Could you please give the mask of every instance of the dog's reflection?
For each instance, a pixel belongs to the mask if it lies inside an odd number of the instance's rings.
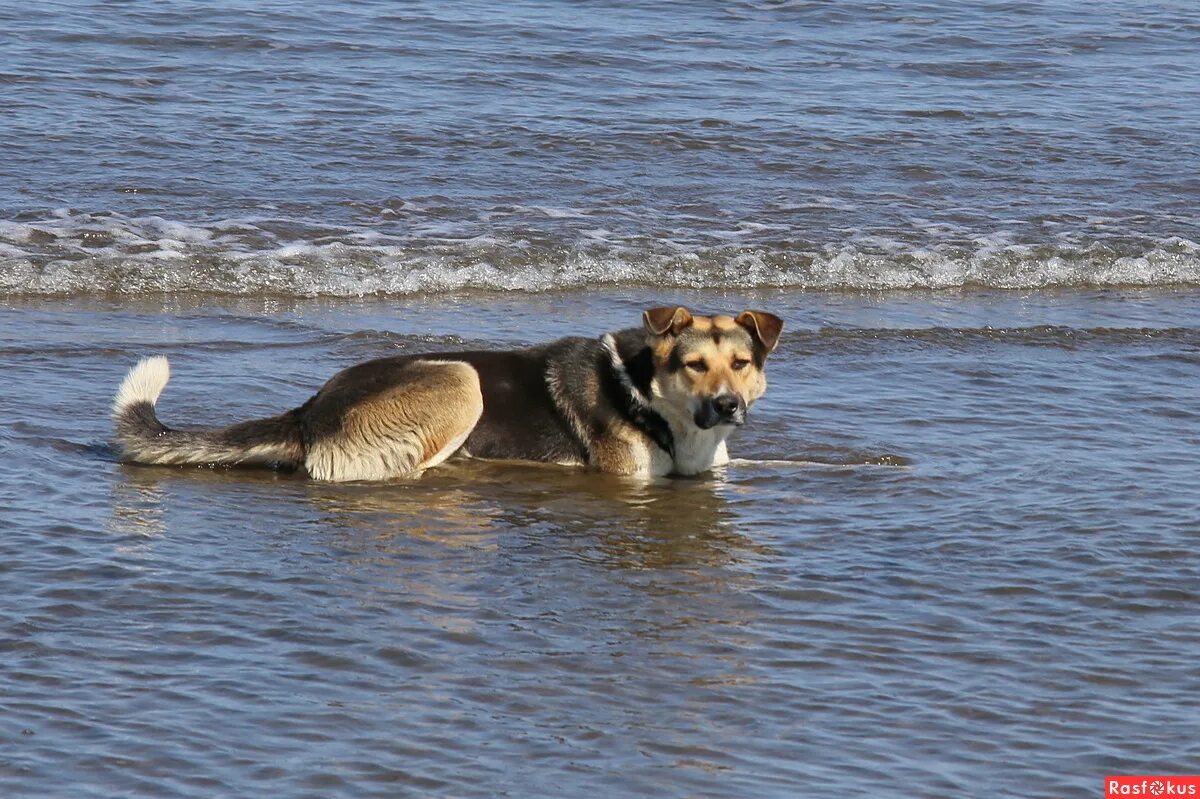
[[[560,546],[572,556],[617,568],[637,569],[724,565],[761,549],[739,531],[736,515],[728,502],[729,482],[720,471],[699,478],[642,480],[536,465],[472,461],[448,463],[418,479],[386,483],[328,484],[280,473],[221,469],[123,467],[114,487],[110,528],[114,533],[152,536],[168,532],[167,504],[181,492],[220,506],[240,505],[273,506],[272,516],[284,525],[311,524],[333,531],[340,547],[368,549],[377,555],[406,549],[420,541],[441,547],[497,548],[504,537],[522,546]]]
[[[325,484],[283,474],[215,469],[150,469],[123,467],[114,487],[111,531],[139,537],[121,542],[120,547],[153,548],[159,537],[201,529],[219,541],[256,535],[291,568],[301,568],[315,583],[353,592],[356,605],[395,619],[417,618],[438,642],[470,643],[499,624],[533,635],[556,634],[625,652],[641,651],[644,642],[719,635],[722,641],[735,641],[758,610],[745,599],[756,578],[741,562],[768,551],[739,530],[738,494],[745,488],[719,472],[697,478],[641,481],[576,470],[497,463],[449,463],[417,480],[389,483]],[[714,661],[709,670],[721,674],[728,664]]]
[[[702,478],[645,480],[523,464],[469,462],[448,464],[418,480],[382,485],[306,484],[308,500],[331,528],[369,532],[378,545],[380,538],[402,547],[404,538],[419,537],[454,546],[495,547],[500,536],[517,535],[523,545],[560,546],[574,555],[619,568],[656,568],[696,565],[723,565],[756,548],[750,539],[736,530],[736,522],[726,500],[727,480],[720,472]]]
[[[609,611],[618,605],[620,622],[608,637],[613,641],[645,640],[681,634],[685,628],[720,628],[728,636],[749,618],[738,588],[754,581],[752,570],[736,568],[737,562],[764,550],[737,529],[737,520],[726,495],[729,487],[721,473],[694,479],[634,480],[576,470],[497,463],[449,464],[412,482],[370,486],[305,484],[309,502],[320,514],[320,525],[358,573],[373,569],[375,576],[359,601],[368,604],[418,603],[429,623],[454,634],[472,635],[487,627],[483,620],[512,601],[537,617],[585,619],[602,626],[616,623]],[[527,629],[543,629],[547,622],[525,618]]]
[[[113,483],[111,497],[112,514],[107,525],[108,532],[113,535],[130,537],[131,543],[139,537],[152,538],[166,534],[165,506],[166,494],[159,476],[149,474],[149,470],[136,469]]]

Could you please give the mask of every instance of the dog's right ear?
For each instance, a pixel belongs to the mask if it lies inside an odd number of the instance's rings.
[[[693,319],[689,311],[685,308],[676,306],[677,307],[660,307],[647,310],[643,312],[643,322],[646,329],[651,333],[658,336],[669,334],[676,335],[692,323]]]

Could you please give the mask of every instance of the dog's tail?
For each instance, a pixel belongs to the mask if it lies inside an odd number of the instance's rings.
[[[170,377],[169,364],[164,356],[142,359],[128,374],[120,387],[113,404],[113,415],[122,461],[147,464],[259,465],[294,468],[304,463],[305,451],[296,409],[275,417],[242,423],[215,430],[174,430],[163,425],[156,416],[154,406]]]

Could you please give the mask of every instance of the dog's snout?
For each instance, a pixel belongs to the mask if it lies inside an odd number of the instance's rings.
[[[726,394],[715,397],[711,400],[714,410],[721,418],[726,419],[732,418],[741,408],[742,404],[740,398],[733,395]]]
[[[719,424],[730,424],[739,425],[743,423],[745,419],[746,406],[743,400],[736,395],[722,394],[708,399],[701,403],[695,414],[695,422],[701,429],[708,429]]]

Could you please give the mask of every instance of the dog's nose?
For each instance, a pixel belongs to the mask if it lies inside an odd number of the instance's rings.
[[[717,414],[723,419],[730,419],[741,409],[741,402],[739,398],[733,395],[725,394],[717,396],[712,399],[712,405]]]

